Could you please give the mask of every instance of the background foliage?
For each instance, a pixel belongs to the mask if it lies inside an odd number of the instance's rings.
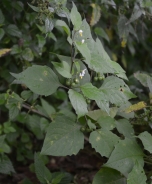
[[[9,183],[5,176],[9,175],[11,180],[20,172],[19,167],[29,167],[30,172],[35,174],[40,183],[62,184],[75,183],[91,183],[95,184],[108,183],[130,184],[134,183],[145,184],[151,184],[151,151],[151,120],[152,87],[151,66],[151,36],[152,2],[148,0],[114,0],[106,0],[74,1],[58,0],[19,1],[1,0],[0,5],[0,125],[0,166],[1,180]],[[82,180],[77,173],[68,173],[68,169],[52,170],[49,161],[53,158],[45,155],[64,156],[76,154],[83,148],[86,156],[95,154],[102,163],[96,168],[92,178],[88,178],[89,170],[85,176]],[[39,182],[26,174],[26,179],[22,178],[14,181],[26,184]],[[72,155],[70,159],[75,162]],[[79,29],[83,31],[81,36]],[[131,103],[137,104],[131,107]]]

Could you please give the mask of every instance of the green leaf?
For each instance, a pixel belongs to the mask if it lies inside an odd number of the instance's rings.
[[[122,176],[122,174],[116,170],[109,168],[104,167],[100,169],[96,174],[93,180],[93,183],[91,184],[126,184],[126,178]]]
[[[75,42],[77,48],[84,57],[86,60],[85,61],[88,65],[89,66],[90,66],[90,62],[91,58],[90,51],[88,48],[86,43],[85,42],[83,43],[79,42]]]
[[[11,25],[7,26],[6,31],[9,35],[21,38],[22,36],[22,34],[17,26],[13,24],[9,24]]]
[[[89,141],[91,144],[93,148],[103,156],[109,157],[114,148],[115,145],[119,143],[118,142],[120,138],[116,135],[109,131],[108,130],[98,129],[98,130],[91,132],[89,139]]]
[[[67,24],[63,21],[61,20],[57,20],[55,23],[55,27],[59,26],[62,27],[67,34],[69,37],[71,33],[69,28]]]
[[[12,77],[13,76],[22,83],[26,85],[29,89],[35,93],[40,95],[44,95],[47,96],[52,94],[56,91],[59,86],[61,86],[60,82],[59,82],[58,78],[51,68],[47,67],[48,66],[43,66],[33,65],[32,67],[28,67],[27,69],[22,72],[18,74],[11,73]]]
[[[0,24],[3,24],[5,20],[5,18],[0,8]]]
[[[92,123],[90,119],[87,121],[87,123],[88,125],[91,130],[96,129],[96,125],[93,123]]]
[[[143,14],[143,10],[136,4],[135,4],[133,12],[128,22],[126,23],[128,24],[136,20]]]
[[[91,18],[90,23],[91,26],[94,26],[96,24],[98,24],[96,23],[100,20],[101,14],[101,9],[99,5],[97,4],[92,3],[91,5],[93,9]]]
[[[1,155],[0,160],[0,173],[4,174],[8,174],[15,173],[15,171],[11,162],[9,158],[5,155]]]
[[[40,11],[39,7],[34,6],[28,3],[27,3],[35,12],[39,12]]]
[[[2,39],[5,34],[5,33],[3,29],[4,28],[0,28],[0,41]]]
[[[59,74],[66,78],[72,78],[72,76],[70,72],[70,68],[69,64],[65,61],[60,62],[62,63],[52,62],[52,63]]]
[[[118,25],[118,32],[120,39],[125,38],[126,40],[129,34],[129,26],[127,25],[126,24],[128,20],[124,15],[121,15],[119,18],[118,23],[117,27]]]
[[[43,48],[43,46],[44,46],[46,42],[46,38],[44,36],[40,35],[36,35],[38,39],[38,42],[39,48]]]
[[[109,102],[101,100],[100,101],[96,101],[98,107],[102,110],[108,113],[108,115],[110,115],[109,112],[110,114]]]
[[[45,21],[45,29],[46,33],[51,32],[52,31],[54,27],[54,23],[52,19],[50,18],[46,18]]]
[[[146,176],[142,166],[137,162],[139,161],[136,161],[134,166],[132,170],[129,174],[127,178],[127,184],[136,184],[134,183],[142,184],[146,184],[147,177]]]
[[[52,114],[56,112],[53,106],[48,103],[48,102],[41,98],[41,102],[42,106],[50,118],[51,116],[52,118]]]
[[[42,157],[39,153],[35,153],[34,158],[34,162],[35,172],[37,177],[40,182],[46,184],[44,183],[49,183],[51,181],[52,175],[48,169],[45,165],[43,161]]]
[[[100,117],[97,121],[97,122],[101,127],[102,129],[107,130],[113,130],[115,128],[116,124],[116,123],[115,119],[114,119],[109,116],[104,116]]]
[[[3,152],[4,152],[4,143],[6,142],[4,142],[6,135],[1,135],[0,138],[0,153]]]
[[[100,87],[100,91],[105,94],[105,99],[113,104],[119,105],[128,101],[129,99],[137,97],[130,91],[130,89],[129,88],[122,79],[112,76],[108,77],[104,80],[104,81],[103,85]]]
[[[142,142],[144,146],[144,149],[150,152],[151,154],[152,152],[152,143],[151,145],[152,141],[152,137],[151,134],[150,134],[146,131],[143,132],[138,135],[138,137]]]
[[[126,138],[133,139],[134,137],[134,130],[131,124],[128,120],[124,119],[120,119],[116,121],[116,127],[119,133],[124,135]]]
[[[92,100],[100,101],[101,100],[105,100],[104,94],[97,88],[90,83],[87,83],[81,86],[82,93],[83,91],[84,96]]]
[[[80,126],[73,121],[74,120],[69,119],[65,116],[58,116],[55,121],[51,123],[48,129],[44,142],[41,153],[45,155],[61,156],[72,155],[72,154],[76,155],[80,149],[82,149],[84,145],[84,136],[83,134],[80,130]]]
[[[126,138],[125,140],[122,140],[116,145],[114,150],[111,155],[108,161],[104,166],[109,167],[115,169],[119,171],[125,176],[129,175],[128,174],[132,169],[136,160],[143,166],[144,163],[143,158],[143,154],[142,150],[138,144],[134,141]]]
[[[110,42],[109,38],[107,34],[104,30],[105,29],[103,29],[100,27],[96,27],[94,30],[95,33],[99,36],[100,36],[104,38],[109,42]]]
[[[12,55],[21,53],[22,51],[21,47],[18,46],[20,45],[13,45],[12,50],[11,48],[11,53]]]
[[[78,118],[82,116],[83,116],[88,113],[86,100],[85,99],[82,94],[79,93],[71,89],[70,88],[69,92],[68,92],[71,103],[76,112],[76,113],[78,116]]]
[[[70,16],[73,26],[74,24],[74,29],[77,30],[79,29],[82,23],[82,19],[80,14],[77,9],[77,8],[73,2],[73,7],[71,11]]]
[[[142,85],[146,87],[149,87],[148,82],[148,81],[152,81],[152,77],[149,75],[145,73],[136,72],[135,74],[134,72],[134,77],[138,80],[139,80]]]
[[[34,57],[32,50],[29,48],[25,48],[22,53],[22,56],[24,60],[29,61],[33,61]]]

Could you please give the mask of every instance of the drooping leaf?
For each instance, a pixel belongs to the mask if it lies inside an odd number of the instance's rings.
[[[9,26],[8,24],[6,31],[9,35],[21,38],[22,36],[22,34],[19,29],[15,24],[10,24]]]
[[[3,29],[4,28],[0,28],[0,41],[2,39],[5,34],[5,33]]]
[[[115,128],[116,124],[116,123],[115,119],[114,119],[109,116],[104,116],[100,117],[97,121],[97,122],[101,127],[103,130],[111,130]]]
[[[89,141],[91,144],[93,148],[103,156],[109,157],[114,148],[114,146],[118,143],[119,139],[119,137],[118,136],[114,134],[110,131],[103,129],[98,129],[98,130],[91,132],[89,139]]]
[[[126,178],[119,172],[117,170],[105,167],[104,167],[100,169],[96,174],[93,180],[93,183],[91,184],[126,184]]]
[[[34,158],[34,162],[35,172],[38,179],[41,183],[47,183],[51,181],[52,175],[51,173],[45,165],[43,161],[42,157],[39,153],[35,153]]]
[[[69,92],[68,92],[71,103],[76,112],[78,116],[79,117],[83,116],[88,113],[86,100],[85,99],[82,95],[82,94],[79,93],[71,89],[70,88]]]
[[[15,173],[14,167],[13,167],[12,163],[8,157],[9,156],[3,155],[1,155],[0,160],[0,173],[4,174],[8,174]]]
[[[134,77],[138,80],[139,80],[142,85],[146,87],[149,87],[148,82],[148,81],[152,81],[152,77],[149,75],[145,73],[136,72],[135,74],[134,72]]]
[[[70,72],[70,68],[69,64],[65,61],[60,62],[62,63],[52,62],[52,63],[57,71],[58,71],[59,74],[66,78],[72,78],[72,76]]]
[[[134,166],[132,170],[129,174],[127,178],[127,184],[136,184],[134,183],[142,184],[146,184],[146,182],[147,178],[143,169],[143,168],[140,163],[137,162],[139,161],[136,161]]]
[[[41,153],[46,155],[61,156],[65,156],[74,154],[75,155],[77,154],[79,150],[83,148],[84,144],[84,136],[82,132],[80,130],[80,126],[70,119],[69,119],[65,116],[58,116],[55,121],[51,123],[47,131],[47,132],[42,149]]]
[[[151,134],[146,131],[143,132],[138,135],[138,137],[142,142],[144,146],[144,149],[150,152],[151,154],[152,152],[152,146],[151,141],[152,143],[152,138]]]
[[[51,68],[47,67],[48,66],[43,66],[33,65],[33,66],[28,68],[22,72],[18,74],[11,73],[12,77],[13,76],[22,83],[26,85],[29,89],[35,93],[40,95],[44,95],[46,96],[50,95],[56,91],[59,86],[61,86],[60,82],[59,82],[58,78]]]
[[[134,137],[134,130],[131,124],[128,120],[124,119],[120,119],[116,121],[116,127],[119,133],[124,135],[126,138],[133,139]]]
[[[115,147],[115,148],[112,153],[108,161],[104,166],[109,167],[115,169],[119,171],[125,176],[127,176],[130,172],[132,169],[136,160],[141,164],[139,165],[143,166],[144,163],[143,158],[143,153],[141,149],[138,144],[134,141],[126,138],[125,140],[121,140]]]
[[[130,89],[129,88],[122,79],[112,76],[110,76],[105,79],[103,84],[100,89],[103,94],[104,92],[105,98],[108,102],[109,101],[114,104],[119,105],[128,101],[129,99],[137,97],[130,91]]]
[[[73,2],[73,7],[71,11],[70,16],[73,26],[74,24],[74,29],[77,30],[79,29],[82,23],[82,19],[80,14],[77,9],[77,8]]]
[[[91,18],[90,25],[93,26],[98,22],[101,16],[101,9],[99,5],[92,3],[91,5],[93,9]]]

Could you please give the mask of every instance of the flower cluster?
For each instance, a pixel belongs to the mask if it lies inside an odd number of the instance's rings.
[[[79,76],[80,76],[81,80],[85,74],[86,69],[85,69],[83,70],[82,71]]]

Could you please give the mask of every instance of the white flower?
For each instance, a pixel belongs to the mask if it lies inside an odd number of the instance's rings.
[[[85,69],[83,70],[82,71],[79,76],[80,76],[81,80],[85,74],[86,69]]]
[[[82,38],[82,35],[83,31],[81,30],[79,30],[79,33]]]
[[[83,38],[81,42],[82,42],[82,45],[85,41]]]

